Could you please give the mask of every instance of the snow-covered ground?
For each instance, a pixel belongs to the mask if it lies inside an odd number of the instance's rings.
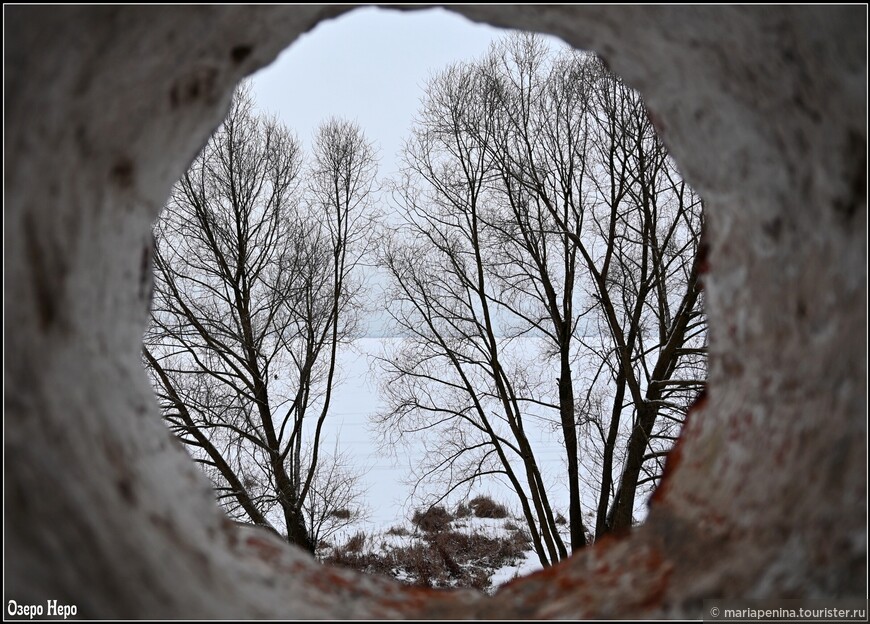
[[[392,548],[408,547],[423,537],[410,521],[415,510],[421,508],[421,501],[412,497],[411,468],[419,459],[420,447],[397,449],[393,452],[380,446],[376,429],[369,419],[385,406],[378,392],[378,368],[374,359],[394,346],[398,338],[369,338],[356,339],[352,347],[343,349],[340,358],[340,384],[335,388],[330,411],[324,429],[323,448],[339,450],[349,455],[350,464],[365,472],[362,481],[368,514],[365,519],[344,527],[329,540],[332,544],[341,545],[360,532],[367,536],[366,550],[382,554]],[[564,483],[564,451],[555,429],[543,425],[529,432],[542,472],[551,485],[550,494],[554,509],[567,515],[568,491]],[[523,527],[523,521],[517,518],[495,519],[470,517],[455,520],[451,530],[500,537],[508,535],[505,524],[510,522]],[[541,564],[533,550],[528,550],[518,560],[510,562],[495,571],[491,579],[492,588],[541,568]],[[489,479],[474,488],[473,495],[483,494],[506,506],[513,517],[520,514],[515,492],[499,480]],[[407,531],[407,535],[389,534],[390,529],[399,527]]]
[[[528,545],[524,524],[521,519],[509,516],[505,518],[482,518],[470,515],[465,517],[456,517],[439,532],[427,533],[410,522],[391,525],[390,529],[364,533],[365,539],[359,542],[360,524],[354,524],[343,529],[331,539],[332,546],[321,549],[318,554],[328,561],[375,573],[383,574],[411,584],[430,584],[437,587],[473,586],[490,593],[511,580],[538,570],[542,567],[537,555]],[[420,569],[429,570],[430,575],[424,579]],[[444,565],[445,558],[451,558],[451,565]],[[356,540],[354,547],[347,546]]]
[[[525,552],[525,558],[512,565],[507,565],[500,568],[494,573],[490,580],[492,590],[508,582],[531,573],[542,568],[539,559],[534,551],[530,550]]]

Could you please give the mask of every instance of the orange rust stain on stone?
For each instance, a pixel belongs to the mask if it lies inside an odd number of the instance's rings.
[[[311,569],[307,570],[307,582],[316,587],[327,594],[352,593],[356,595],[366,595],[370,593],[355,581],[348,578],[336,570],[323,566],[316,569]]]
[[[245,541],[245,543],[257,557],[266,562],[271,563],[277,563],[282,557],[283,549],[272,543],[257,536],[249,536]]]
[[[661,548],[651,545],[633,548],[622,537],[609,535],[592,546],[577,553],[567,560],[523,579],[518,579],[506,585],[495,594],[493,607],[502,616],[508,613],[530,618],[561,618],[610,617],[613,606],[606,597],[625,590],[625,576],[630,571],[639,580],[634,585],[623,606],[640,611],[652,610],[666,601],[674,565]]]
[[[653,584],[649,589],[645,598],[640,604],[641,609],[647,609],[656,608],[661,606],[667,593],[667,591],[672,571],[669,567],[661,571],[661,575],[657,577]]]

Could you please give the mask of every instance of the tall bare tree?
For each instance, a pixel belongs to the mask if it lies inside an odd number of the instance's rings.
[[[608,416],[596,412],[588,401],[579,407],[588,424],[593,421],[601,438],[601,472],[596,520],[596,535],[631,526],[638,486],[650,493],[662,473],[665,454],[678,433],[688,408],[702,389],[706,375],[706,320],[701,305],[698,251],[703,223],[702,202],[680,177],[654,129],[640,97],[596,61],[591,61],[595,77],[590,101],[595,114],[590,125],[588,163],[603,174],[589,177],[594,186],[582,222],[572,224],[554,212],[556,221],[578,247],[586,269],[588,289],[594,299],[598,330],[588,341],[594,360],[605,366],[614,391]],[[621,475],[616,479],[613,471],[621,463]],[[621,431],[628,429],[628,437],[620,442]]]
[[[334,119],[322,125],[316,136],[312,166],[305,168],[298,140],[279,122],[256,115],[247,86],[237,92],[230,113],[175,188],[163,214],[155,226],[155,292],[151,326],[145,336],[144,358],[156,386],[166,421],[213,480],[220,501],[231,515],[285,531],[289,541],[313,550],[315,546],[303,512],[318,473],[321,435],[332,397],[338,346],[356,331],[359,281],[353,274],[365,250],[363,220],[375,173],[374,153],[356,125]]]
[[[392,315],[407,336],[398,352],[385,359],[387,408],[379,420],[395,436],[429,433],[420,479],[441,479],[444,495],[488,475],[502,475],[515,491],[542,564],[565,558],[567,551],[556,525],[551,500],[529,433],[529,420],[554,419],[564,442],[571,549],[583,547],[593,534],[585,525],[582,500],[590,501],[597,534],[623,526],[626,509],[630,524],[638,486],[653,486],[674,429],[660,426],[660,413],[679,423],[692,393],[704,376],[704,320],[699,307],[696,256],[701,221],[700,202],[682,182],[653,131],[641,99],[609,74],[596,58],[572,51],[553,56],[539,37],[522,34],[502,41],[481,61],[454,65],[431,79],[414,132],[405,149],[405,169],[395,193],[405,221],[385,238],[383,260],[392,277]],[[531,352],[524,337],[535,337]]]

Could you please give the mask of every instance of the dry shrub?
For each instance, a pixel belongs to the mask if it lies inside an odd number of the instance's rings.
[[[323,559],[324,563],[354,569],[361,572],[372,574],[377,574],[388,576],[392,574],[392,568],[389,561],[385,559],[382,555],[375,553],[356,553],[348,552],[344,549],[336,549],[333,553]]]
[[[350,510],[346,508],[341,508],[343,509],[339,509],[333,510],[330,514],[331,516],[341,520],[346,520],[350,519],[352,514]]]
[[[465,563],[474,563],[494,568],[498,568],[523,554],[522,540],[518,540],[513,537],[507,538],[492,537],[479,533],[466,534],[450,531],[427,537],[426,539],[442,552],[458,561]]]
[[[416,543],[409,546],[391,549],[383,553],[350,553],[343,550],[335,552],[324,559],[325,563],[351,568],[365,573],[396,577],[401,575],[405,584],[423,587],[436,587],[448,585],[449,573],[445,568],[443,561],[429,543]]]
[[[388,535],[401,536],[405,536],[409,535],[408,529],[403,526],[393,526],[385,533]]]
[[[517,529],[511,533],[509,538],[515,549],[520,552],[524,552],[532,548],[532,542],[531,535],[527,528],[517,527]]]
[[[558,513],[555,519],[555,523],[558,525],[566,525],[567,521],[565,517],[560,513]]]
[[[448,529],[453,517],[443,506],[434,506],[424,511],[416,510],[412,519],[412,523],[424,532],[431,533],[444,531]]]
[[[507,509],[502,505],[497,503],[487,496],[478,496],[470,501],[469,505],[473,510],[476,517],[483,518],[489,518],[500,519],[508,517]]]
[[[472,515],[472,510],[468,504],[464,503],[459,503],[456,509],[454,514],[456,518],[466,518]]]
[[[361,552],[365,544],[367,537],[364,532],[360,531],[350,538],[343,548],[346,552],[353,553]]]
[[[481,533],[467,534],[451,531],[425,533],[422,540],[407,546],[386,548],[381,552],[351,552],[346,547],[336,550],[323,560],[327,563],[348,567],[364,572],[402,578],[405,584],[423,587],[461,587],[485,590],[489,587],[491,577],[495,570],[507,564],[515,564],[528,548],[529,543],[520,531],[513,532],[510,537],[490,537]]]
[[[439,557],[433,555],[430,545],[418,543],[406,548],[394,550],[391,554],[395,554],[395,560],[408,574],[413,580],[412,585],[423,587],[437,587],[446,583],[447,575],[442,562]]]

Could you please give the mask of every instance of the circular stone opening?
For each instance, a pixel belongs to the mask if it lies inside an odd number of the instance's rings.
[[[6,277],[15,298],[6,308],[6,537],[10,578],[5,597],[21,605],[60,600],[87,617],[474,617],[700,616],[702,599],[716,597],[861,596],[866,583],[866,364],[866,228],[865,21],[859,7],[765,10],[713,7],[688,13],[676,7],[460,7],[459,12],[494,24],[556,34],[575,46],[594,50],[643,94],[674,157],[708,203],[707,302],[711,331],[708,399],[692,415],[646,525],[622,538],[606,541],[537,576],[513,583],[492,599],[464,593],[434,594],[323,567],[274,540],[224,523],[201,479],[161,425],[137,356],[146,314],[149,225],[174,181],[224,113],[232,87],[243,75],[268,62],[295,36],[343,8],[301,7],[63,8],[10,7],[8,16],[7,151],[17,157],[7,164]]]

